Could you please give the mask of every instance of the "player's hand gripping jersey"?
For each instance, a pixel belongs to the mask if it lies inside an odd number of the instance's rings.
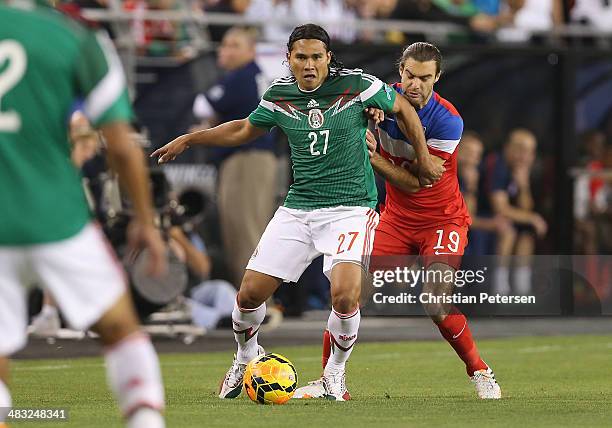
[[[440,181],[430,188],[422,188],[417,192],[408,194],[387,182],[385,187],[387,192],[385,214],[392,216],[396,226],[416,229],[431,228],[451,223],[460,226],[467,226],[472,223],[460,190],[457,175],[457,148],[463,129],[463,120],[452,104],[434,92],[427,104],[417,112],[424,129],[427,145],[430,153],[445,160],[443,167],[447,168]],[[396,165],[405,166],[415,159],[415,153],[410,142],[402,133],[394,117],[387,115],[384,121],[379,126],[381,154]],[[392,87],[401,94],[401,85],[397,83]]]
[[[375,77],[364,73],[360,69],[335,69],[319,88],[309,92],[300,90],[294,77],[288,77],[275,80],[264,95],[258,107],[248,118],[254,126],[269,129],[277,125],[288,137],[290,146],[294,180],[283,206],[289,208],[308,210],[339,206],[361,206],[375,208],[377,197],[373,171],[370,165],[365,140],[367,125],[364,108],[375,107],[391,113],[396,95],[395,91]]]

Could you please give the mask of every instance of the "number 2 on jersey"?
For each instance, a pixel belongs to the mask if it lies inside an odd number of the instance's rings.
[[[2,112],[2,97],[18,84],[26,71],[27,57],[24,48],[17,42],[13,40],[4,40],[0,42],[0,68],[8,59],[8,64],[0,74],[0,132],[18,132],[21,128],[21,118],[19,114],[13,110]]]
[[[313,131],[308,133],[308,138],[311,139],[310,149],[311,155],[316,156],[320,155],[322,153],[318,150],[315,150],[315,146],[318,141],[318,135],[324,136],[324,141],[323,152],[324,156],[327,152],[330,130],[322,130],[318,133]]]

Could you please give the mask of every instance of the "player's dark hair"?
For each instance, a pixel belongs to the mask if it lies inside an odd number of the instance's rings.
[[[307,39],[313,39],[320,40],[325,46],[327,51],[331,53],[331,60],[329,66],[330,70],[330,74],[335,73],[340,69],[343,68],[343,64],[337,59],[333,51],[331,51],[331,40],[329,35],[325,29],[318,25],[314,24],[306,24],[294,28],[289,38],[287,45],[288,52],[291,52],[293,44],[298,40]]]
[[[441,69],[442,55],[438,48],[433,44],[425,42],[415,42],[404,49],[402,56],[399,61],[399,65],[402,66],[409,57],[417,61],[422,62],[435,61],[436,65],[436,76],[440,73]]]

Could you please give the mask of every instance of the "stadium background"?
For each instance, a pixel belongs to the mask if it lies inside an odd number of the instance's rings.
[[[214,84],[221,73],[215,62],[216,49],[224,31],[232,25],[247,25],[260,29],[259,60],[271,78],[285,73],[283,31],[306,21],[321,23],[334,35],[334,51],[347,67],[358,67],[391,83],[398,80],[394,65],[406,44],[420,40],[432,41],[442,50],[444,74],[434,90],[453,102],[464,119],[465,129],[479,132],[487,152],[500,151],[510,131],[521,126],[532,131],[538,139],[538,155],[531,179],[537,210],[550,225],[545,237],[537,241],[536,255],[556,255],[560,261],[576,262],[569,255],[591,256],[599,273],[596,298],[601,300],[593,311],[589,299],[581,300],[590,284],[570,271],[560,276],[558,313],[551,316],[495,318],[485,314],[473,323],[476,338],[527,337],[524,349],[541,349],[561,358],[566,345],[561,337],[558,344],[541,343],[529,336],[568,335],[567,343],[582,335],[609,334],[610,320],[597,314],[610,314],[612,230],[612,78],[612,6],[606,1],[555,0],[495,1],[328,0],[156,1],[87,0],[56,3],[57,8],[88,24],[108,29],[124,62],[137,117],[137,126],[151,150],[165,144],[197,122],[192,111],[194,97]],[[197,226],[214,261],[214,276],[226,278],[215,202],[216,170],[206,150],[197,149],[183,155],[178,163],[165,168],[169,181],[178,191],[195,189],[206,197],[203,221]],[[279,295],[288,316],[278,328],[261,338],[269,347],[319,343],[323,320],[322,311],[309,311],[308,283],[322,281],[315,268],[308,270],[300,288],[292,288]],[[438,335],[427,318],[365,318],[360,341],[437,340]],[[18,359],[57,358],[65,359],[95,354],[98,345],[88,339],[59,339],[51,341],[34,339]],[[174,336],[158,338],[155,345],[163,352],[197,352],[233,349],[233,340],[228,330],[211,331],[191,343]],[[290,180],[287,147],[280,135],[276,153],[283,160],[277,198],[281,202]],[[606,147],[595,159],[584,142],[595,131],[603,136]],[[609,336],[596,337],[586,346],[609,352]],[[580,228],[583,221],[593,225],[598,234],[585,238]],[[301,12],[293,14],[274,7],[295,2]],[[589,183],[589,193],[584,197],[576,187],[580,181]],[[602,196],[593,192],[593,181],[603,179]],[[584,239],[595,239],[588,248],[598,248],[594,254],[585,253]],[[17,380],[28,373],[29,362],[23,362]],[[605,202],[594,209],[596,196]]]
[[[435,89],[456,106],[465,121],[465,129],[480,133],[486,154],[501,150],[511,130],[522,127],[534,132],[538,143],[537,159],[530,178],[536,209],[550,225],[547,235],[537,240],[536,254],[584,254],[596,247],[598,254],[609,254],[612,249],[610,222],[610,185],[594,187],[598,177],[591,177],[592,170],[606,166],[606,149],[593,156],[585,140],[595,132],[610,145],[612,138],[612,69],[610,34],[612,19],[609,5],[604,2],[547,0],[543,1],[387,1],[377,0],[287,1],[150,1],[122,2],[114,1],[70,2],[59,6],[73,15],[109,29],[122,56],[131,86],[138,123],[150,139],[151,148],[159,147],[198,123],[192,112],[194,96],[212,87],[222,73],[216,64],[216,48],[229,25],[246,25],[259,29],[258,62],[270,80],[289,71],[283,63],[286,38],[292,27],[313,18],[326,25],[334,40],[334,50],[347,67],[358,67],[391,83],[399,79],[394,66],[405,44],[424,39],[438,44],[444,56],[444,74]],[[199,227],[214,258],[215,276],[226,277],[215,204],[215,168],[208,150],[199,148],[183,155],[179,161],[199,166],[191,169],[173,165],[166,171],[172,183],[179,188],[199,186],[207,197],[206,219]],[[276,151],[283,161],[277,197],[280,204],[291,180],[285,143],[280,136]],[[575,185],[586,180],[590,186],[589,194],[574,196]],[[565,287],[567,306],[561,312],[572,313],[572,287]],[[586,223],[594,228],[596,236],[585,236],[582,226]],[[596,210],[591,208],[597,199],[605,201]],[[574,214],[584,210],[588,211],[576,221]],[[610,288],[609,274],[602,288]]]

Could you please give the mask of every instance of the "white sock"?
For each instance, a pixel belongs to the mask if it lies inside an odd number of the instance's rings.
[[[145,407],[141,407],[130,417],[127,423],[127,428],[164,428],[165,424],[162,416],[159,411],[149,408]]]
[[[47,304],[44,304],[40,312],[40,314],[47,317],[51,317],[51,316],[55,317],[59,316],[58,311],[58,310],[55,306]]]
[[[246,364],[257,356],[258,348],[258,343],[257,341],[259,328],[264,319],[266,312],[266,306],[265,302],[255,309],[240,309],[236,300],[232,314],[233,328],[235,339],[238,345],[237,359],[241,364]]]
[[[105,355],[108,382],[117,399],[123,415],[129,418],[134,415],[137,410],[143,407],[155,409],[161,424],[156,426],[163,426],[163,420],[160,413],[164,407],[164,392],[158,358],[149,338],[144,334],[139,332],[131,335],[106,350]]]
[[[497,294],[504,295],[509,295],[511,291],[510,284],[510,272],[508,266],[498,266],[495,270],[493,281],[493,292]]]
[[[532,284],[531,283],[532,274],[532,270],[531,266],[520,266],[515,269],[514,276],[514,284],[517,294],[523,295],[527,295],[531,293]]]
[[[0,423],[4,421],[9,411],[12,406],[12,401],[11,397],[10,392],[5,384],[0,379]]]
[[[328,329],[330,333],[331,345],[331,354],[323,373],[327,373],[345,369],[345,364],[351,353],[354,345],[357,339],[358,331],[361,317],[359,308],[352,312],[347,314],[343,314],[339,313],[332,308],[328,321]]]

